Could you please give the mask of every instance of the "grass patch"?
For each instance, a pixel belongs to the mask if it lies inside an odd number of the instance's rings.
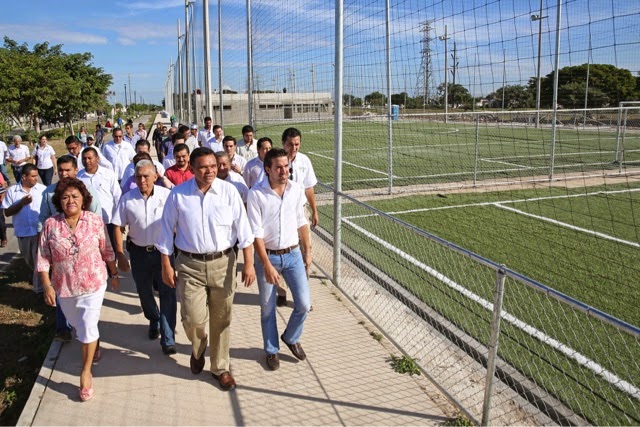
[[[14,259],[5,271],[0,274],[0,334],[3,338],[3,349],[0,353],[0,425],[15,425],[27,400],[55,334],[55,309],[46,305],[41,295],[36,295],[28,283],[30,276],[29,270],[22,259]]]
[[[444,426],[474,426],[475,424],[463,415],[458,415],[457,417],[449,420],[442,424]]]
[[[417,375],[417,376],[421,375],[420,369],[415,362],[415,360],[404,355],[402,357],[394,356],[391,357],[390,360],[391,365],[395,372],[402,374]]]
[[[375,340],[379,342],[383,339],[383,335],[377,332],[372,331],[371,333],[370,331],[370,336]]]

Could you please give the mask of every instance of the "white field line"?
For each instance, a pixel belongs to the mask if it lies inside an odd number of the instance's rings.
[[[342,163],[345,164],[353,166],[358,168],[376,173],[387,176],[388,178],[388,173],[384,172],[374,169],[358,165],[353,163],[347,162],[343,160]],[[315,153],[316,152],[308,152],[309,155],[314,155],[323,158],[331,160],[334,160],[334,158]],[[396,178],[395,175],[394,178]]]
[[[475,143],[462,143],[453,145],[443,144],[427,144],[405,145],[394,145],[393,148],[396,149],[405,149],[418,150],[428,149],[451,148],[466,146],[475,146]],[[385,155],[387,147],[378,147],[376,148],[370,147],[366,148],[343,148],[343,152],[360,151],[366,151],[385,150]],[[312,153],[334,154],[334,151],[332,150],[317,150]],[[489,142],[487,143],[479,143],[483,146],[492,145],[505,145],[501,142]]]
[[[479,207],[500,204],[509,204],[547,200],[568,198],[583,197],[595,195],[614,194],[638,192],[640,188],[633,189],[604,191],[575,194],[552,196],[544,196],[535,198],[506,200],[491,202],[484,202],[456,205],[443,206],[427,208],[422,208],[392,212],[387,212],[387,214],[395,216],[405,214],[442,210],[471,207]],[[352,219],[379,216],[376,214],[367,214],[365,215],[361,215],[346,217],[343,219]]]
[[[497,160],[488,158],[480,158],[479,160],[487,162],[503,164],[509,166],[514,166],[520,168],[527,169],[531,169],[534,167],[528,166],[520,165],[513,163],[506,162],[501,160]]]
[[[493,203],[496,207],[546,222],[580,232],[616,242],[628,245],[636,248],[640,248],[640,243],[629,241],[617,238],[606,234],[576,226],[563,222],[546,217],[530,213],[510,207],[502,205],[499,203]]]
[[[603,150],[601,151],[591,151],[581,152],[559,153],[554,154],[557,156],[584,155],[605,154],[612,154],[616,152],[612,150],[608,151]],[[484,160],[501,160],[517,158],[530,158],[549,157],[549,154],[540,154],[538,155],[518,155],[512,156],[494,157],[483,159]],[[625,150],[625,152],[640,152],[640,148],[635,150]]]
[[[635,398],[640,400],[640,390],[632,384],[622,379],[610,371],[580,353],[512,315],[503,310],[501,312],[501,318],[533,337],[545,344],[560,352],[580,365],[585,367],[603,378],[612,385]],[[477,295],[455,282],[438,271],[430,267],[403,251],[375,235],[347,220],[343,221],[371,239],[420,268],[438,280],[489,311],[493,311],[493,304]]]

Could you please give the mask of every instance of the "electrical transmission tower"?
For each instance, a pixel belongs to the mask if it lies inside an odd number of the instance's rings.
[[[432,26],[433,21],[426,20],[421,25],[421,31],[423,35],[421,41],[422,46],[421,53],[422,58],[420,70],[416,87],[415,98],[422,98],[423,108],[430,104],[434,95],[433,66],[431,58]]]

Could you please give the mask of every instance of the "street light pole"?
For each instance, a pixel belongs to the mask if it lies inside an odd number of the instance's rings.
[[[537,70],[537,78],[536,101],[536,118],[535,127],[538,128],[540,119],[540,104],[541,74],[541,55],[542,33],[542,20],[548,17],[546,16],[542,16],[543,8],[543,0],[540,0],[540,10],[538,15],[531,15],[531,21],[538,21],[539,25],[538,32],[538,47]]]
[[[445,87],[444,101],[445,107],[445,123],[448,123],[448,41],[449,37],[448,36],[447,27],[445,24],[445,32],[444,36],[440,36],[438,39],[445,42],[445,71],[444,69],[445,79],[444,83]]]

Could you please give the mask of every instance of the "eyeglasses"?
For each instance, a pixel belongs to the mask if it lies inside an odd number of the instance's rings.
[[[291,166],[289,166],[290,171],[289,180],[294,180],[293,171],[293,167]]]

